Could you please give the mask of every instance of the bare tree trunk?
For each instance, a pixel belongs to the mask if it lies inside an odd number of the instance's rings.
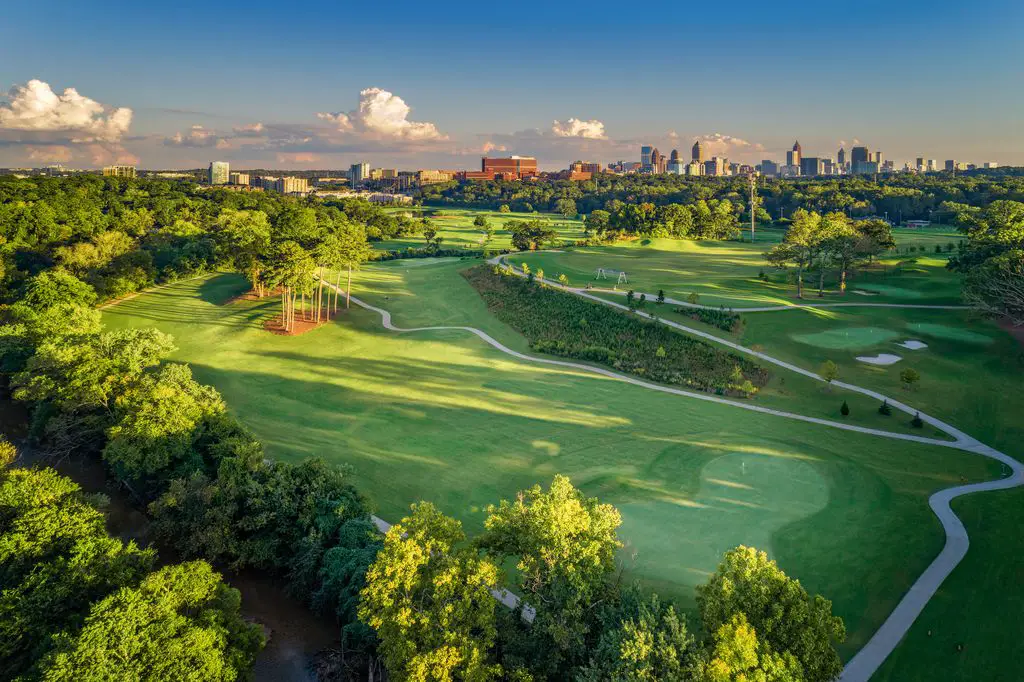
[[[319,269],[317,299],[317,308],[316,319],[319,324],[322,318],[323,296],[323,269],[322,265]]]
[[[823,264],[819,271],[819,287],[818,296],[823,298],[823,290],[824,268]]]
[[[287,331],[287,301],[286,292],[283,288],[281,293],[282,307],[282,325]]]
[[[798,279],[797,283],[798,287],[798,299],[803,299],[803,269],[801,266],[798,270]]]
[[[846,284],[847,268],[844,264],[841,271],[840,286],[840,293],[844,295],[846,291]]]
[[[351,284],[352,278],[352,268],[350,264],[348,267],[348,276],[346,292],[346,309],[349,309],[350,305]]]
[[[341,275],[341,271],[339,267],[337,276],[335,294],[334,309],[336,313],[338,309],[338,302],[340,293]]]

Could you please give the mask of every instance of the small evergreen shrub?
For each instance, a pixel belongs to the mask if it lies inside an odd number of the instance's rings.
[[[914,417],[911,421],[911,426],[918,429],[923,428],[923,421],[920,417],[920,413],[915,413]]]
[[[880,406],[878,410],[879,414],[886,416],[890,416],[892,413],[891,406],[889,406],[887,400],[884,400]]]
[[[840,409],[841,416],[848,416],[850,413],[850,409],[847,402],[844,400]]]

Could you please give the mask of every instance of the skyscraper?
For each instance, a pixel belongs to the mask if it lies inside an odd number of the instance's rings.
[[[791,151],[787,151],[787,164],[785,165],[800,167],[802,155],[801,152],[801,147],[798,140],[794,144]]]
[[[678,150],[673,149],[670,156],[667,166],[667,172],[673,174],[681,175],[684,171],[684,167],[679,154]]]
[[[844,148],[840,147],[837,154],[837,162],[840,168],[845,168],[846,162],[846,153]]]
[[[871,161],[871,155],[867,147],[863,146],[857,146],[852,148],[851,153],[851,169],[853,173],[872,173],[877,171],[877,165],[874,169],[868,168]]]
[[[649,145],[643,145],[641,148],[640,160],[641,170],[644,171],[650,172],[652,168],[652,152],[656,152],[656,149]]]
[[[692,148],[692,162],[702,163],[706,160],[704,154],[704,149],[699,139],[694,144]]]
[[[220,185],[229,184],[229,162],[215,161],[210,163],[208,174],[208,181],[210,185]]]

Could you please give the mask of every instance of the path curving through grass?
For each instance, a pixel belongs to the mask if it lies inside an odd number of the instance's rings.
[[[832,382],[837,386],[881,400],[908,414],[918,414],[923,421],[950,435],[954,440],[950,441],[879,430],[767,408],[717,396],[661,385],[592,365],[532,356],[510,349],[480,329],[466,326],[437,326],[402,328],[393,324],[391,313],[352,296],[350,302],[380,315],[384,329],[400,333],[459,330],[471,333],[498,350],[523,361],[557,366],[600,375],[659,392],[737,407],[743,409],[883,437],[955,448],[999,461],[1010,469],[1010,475],[1002,479],[947,488],[930,495],[929,504],[942,526],[947,539],[942,551],[916,580],[892,612],[863,648],[850,659],[839,678],[839,682],[867,682],[897,646],[942,583],[963,559],[969,549],[969,538],[965,528],[950,506],[952,500],[972,493],[1007,489],[1024,485],[1024,465],[1013,458],[979,441],[949,424],[875,391],[844,382]],[[691,334],[819,381],[825,381],[818,374],[779,359],[696,329],[635,310],[638,314]],[[627,306],[606,300],[586,292],[545,280],[547,284],[605,305],[627,310]],[[840,306],[961,308],[957,306],[917,306],[898,304],[861,304],[826,304]],[[517,606],[520,598],[504,590],[493,596],[507,606]],[[487,262],[504,268],[517,276],[526,276],[498,257]],[[779,306],[746,311],[790,310],[797,306]],[[387,526],[385,521],[374,518],[379,527]],[[345,293],[341,288],[328,284],[330,288]]]

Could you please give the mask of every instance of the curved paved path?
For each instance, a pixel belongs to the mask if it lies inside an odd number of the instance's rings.
[[[984,444],[952,426],[874,391],[843,382],[833,382],[837,386],[882,400],[909,414],[919,414],[922,420],[951,436],[955,440],[943,440],[879,430],[762,407],[720,397],[656,384],[591,365],[531,356],[512,350],[481,330],[464,326],[439,326],[403,328],[394,325],[389,311],[371,305],[355,297],[351,297],[352,303],[381,315],[383,327],[401,333],[425,331],[460,330],[474,334],[493,347],[521,360],[596,374],[653,390],[831,427],[883,437],[955,448],[994,459],[1009,467],[1011,474],[1003,479],[954,487],[938,491],[929,498],[930,506],[942,525],[946,535],[944,548],[912,586],[879,629],[862,649],[848,662],[839,678],[839,682],[867,682],[898,644],[942,583],[966,555],[970,541],[965,528],[950,506],[952,499],[971,493],[1012,488],[1024,484],[1024,464]],[[813,372],[713,335],[667,320],[657,320],[667,325],[820,381],[825,381]],[[588,293],[545,280],[545,283],[606,305],[628,310],[626,306],[606,300]],[[519,605],[519,597],[507,591],[495,591],[495,598],[510,607]],[[505,268],[518,276],[525,276],[498,258],[488,262]],[[378,527],[389,527],[385,521],[375,518]],[[636,314],[656,320],[652,315],[637,310]],[[329,283],[340,292],[345,291]]]

